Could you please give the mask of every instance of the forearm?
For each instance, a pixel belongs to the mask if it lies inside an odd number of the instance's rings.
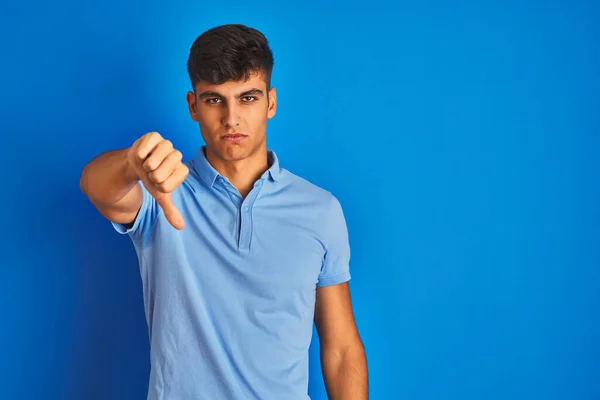
[[[358,345],[353,348],[340,352],[328,351],[326,350],[321,352],[321,362],[327,393],[330,400],[368,400],[368,377],[366,356],[363,345]]]
[[[128,149],[123,149],[119,150],[114,150],[103,153],[88,163],[82,172],[80,183],[81,190],[88,196],[93,203],[101,205],[109,205],[117,202],[130,192],[138,180],[137,174],[129,167],[127,156]]]

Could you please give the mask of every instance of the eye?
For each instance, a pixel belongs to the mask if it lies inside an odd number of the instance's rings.
[[[217,98],[210,98],[206,100],[207,103],[212,104],[217,104],[222,101],[220,100],[222,99]]]
[[[258,99],[254,96],[244,96],[243,98],[242,96],[242,101],[245,102],[253,102],[257,100]]]

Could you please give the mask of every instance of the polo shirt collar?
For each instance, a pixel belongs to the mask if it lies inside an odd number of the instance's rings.
[[[194,159],[194,166],[197,172],[204,181],[211,186],[213,186],[218,176],[222,176],[219,173],[208,161],[205,154],[206,146],[201,146]],[[269,149],[268,154],[268,162],[270,167],[263,174],[260,179],[264,179],[269,178],[273,181],[278,181],[281,175],[281,169],[279,164],[279,160],[275,152]]]

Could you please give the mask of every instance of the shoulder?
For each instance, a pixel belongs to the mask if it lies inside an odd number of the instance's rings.
[[[283,190],[291,201],[316,217],[319,221],[319,225],[328,220],[334,215],[342,213],[342,208],[339,200],[331,191],[316,184],[305,178],[295,174],[282,168],[281,179],[281,183]]]
[[[305,178],[295,174],[285,169],[281,169],[281,182],[286,191],[293,193],[300,198],[326,207],[330,206],[332,202],[338,201],[337,200],[332,192],[316,184]]]

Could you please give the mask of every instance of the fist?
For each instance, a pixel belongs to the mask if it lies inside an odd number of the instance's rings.
[[[177,229],[183,229],[184,225],[183,217],[172,201],[171,192],[183,182],[189,173],[187,166],[182,163],[182,153],[174,148],[171,142],[165,139],[158,132],[150,132],[141,137],[129,148],[128,155],[129,166],[142,181],[147,189],[164,211],[165,216],[171,225]]]

